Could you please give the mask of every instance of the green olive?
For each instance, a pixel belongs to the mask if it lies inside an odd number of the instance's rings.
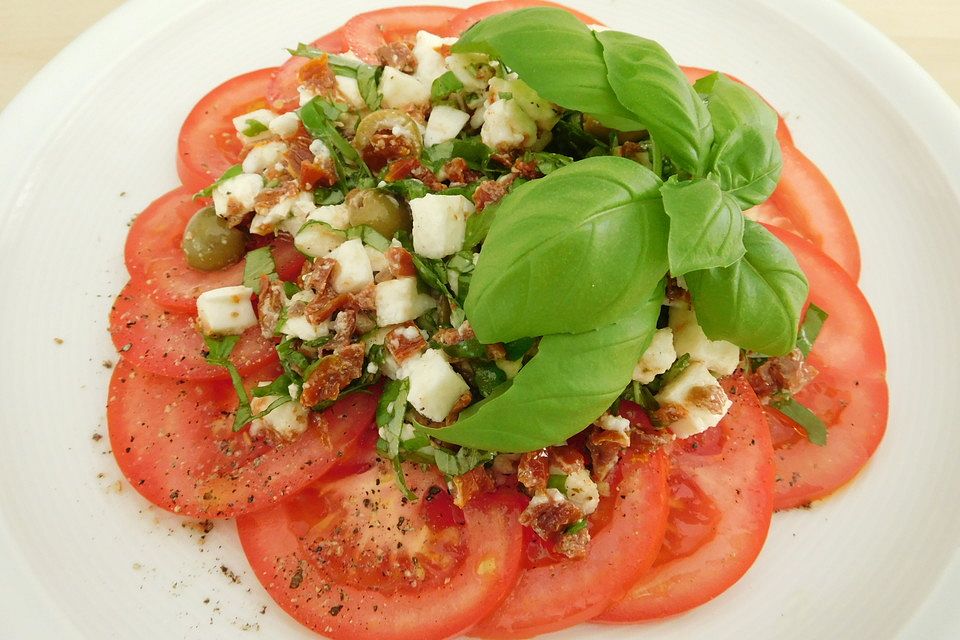
[[[413,226],[409,211],[395,197],[383,191],[376,189],[359,189],[350,193],[346,200],[350,226],[356,226],[365,225],[371,227],[386,238],[391,238],[401,229],[409,232]]]
[[[183,235],[182,246],[187,262],[191,267],[205,271],[214,271],[231,265],[241,260],[245,253],[246,237],[243,231],[236,228],[230,228],[224,219],[216,215],[212,206],[198,211],[189,221]]]
[[[386,109],[376,111],[364,117],[357,126],[353,144],[361,152],[370,145],[374,135],[378,133],[391,133],[402,136],[408,140],[413,150],[413,157],[419,157],[423,147],[422,135],[416,122],[407,114],[398,110]]]

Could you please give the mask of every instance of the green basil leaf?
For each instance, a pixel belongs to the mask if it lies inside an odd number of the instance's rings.
[[[421,180],[410,178],[387,183],[383,188],[399,196],[407,201],[423,197],[431,192]]]
[[[401,447],[400,441],[407,401],[407,395],[409,391],[409,380],[391,380],[385,387],[379,400],[376,412],[376,423],[381,431],[381,437],[388,443],[386,455],[391,458],[397,458]]]
[[[668,250],[670,273],[674,276],[680,276],[692,271],[729,266],[741,258],[745,252],[743,241],[744,217],[736,201],[725,194],[715,182],[705,179],[681,182],[673,178],[660,188],[665,210],[670,219]]]
[[[431,98],[434,103],[447,99],[450,95],[459,91],[465,87],[462,82],[452,71],[448,71],[435,79],[431,88]]]
[[[484,19],[469,29],[452,48],[455,53],[481,52],[501,60],[543,98],[565,108],[592,114],[604,125],[620,130],[634,130],[643,128],[635,116],[619,102],[607,79],[607,71],[602,48],[589,28],[565,10],[545,7],[533,7],[494,15]]]
[[[495,204],[487,207],[482,211],[470,216],[467,220],[464,244],[465,248],[473,248],[485,240],[496,217],[496,211],[500,204]]]
[[[709,172],[719,181],[721,187],[745,210],[766,201],[778,184],[782,169],[781,146],[776,136],[778,121],[777,113],[753,90],[720,74],[713,74],[698,81],[694,88],[707,98],[715,135],[713,147],[711,151]]]
[[[664,295],[664,287],[661,281],[635,309],[616,323],[585,333],[546,336],[541,340],[537,354],[520,371],[509,385],[501,385],[497,392],[468,408],[456,423],[448,427],[423,430],[438,440],[485,450],[516,453],[536,450],[562,443],[588,426],[607,409],[629,383],[637,361],[652,340]]]
[[[247,137],[253,137],[268,130],[267,126],[258,120],[252,119],[248,119],[245,121],[246,127],[242,132],[243,135]]]
[[[293,381],[290,375],[282,374],[268,385],[254,387],[252,391],[251,395],[255,397],[278,396],[289,396],[289,386]]]
[[[487,359],[487,347],[474,338],[452,345],[447,345],[443,346],[443,350],[449,355],[455,358],[464,359]]]
[[[529,162],[535,162],[539,171],[545,176],[574,162],[573,158],[562,154],[546,152],[527,152],[524,156],[523,160]]]
[[[297,342],[295,338],[289,338],[280,342],[276,347],[279,359],[285,373],[295,380],[302,380],[303,373],[307,370],[310,365],[309,359],[296,349]]]
[[[772,356],[786,354],[795,347],[800,315],[809,290],[807,279],[789,249],[761,224],[746,219],[743,240],[746,251],[745,256],[729,267],[692,272],[685,277],[699,322],[705,334],[712,340],[727,340],[745,349]]]
[[[239,340],[240,336],[234,335],[225,336],[220,338],[204,335],[203,339],[208,352],[205,358],[208,363],[217,366],[225,366],[225,363],[229,362],[229,357]]]
[[[683,72],[662,46],[653,41],[630,34],[616,31],[602,31],[595,35],[602,45],[610,83],[618,98],[648,129],[654,141],[673,162],[678,167],[697,177],[703,176],[714,135],[710,115],[704,102],[689,83]]]
[[[513,361],[518,360],[524,356],[531,348],[535,342],[535,338],[525,337],[504,344],[507,359]]]
[[[474,371],[474,383],[481,395],[485,398],[491,396],[502,385],[507,382],[506,373],[494,364],[489,362],[474,362],[472,366]]]
[[[454,454],[448,450],[441,447],[435,447],[434,460],[440,471],[449,476],[457,476],[465,474],[474,468],[492,460],[496,454],[490,451],[484,451],[463,447]]]
[[[379,90],[379,85],[383,67],[376,67],[364,64],[359,66],[356,71],[356,76],[359,92],[365,103],[371,111],[375,111],[379,109],[381,105],[382,96]]]
[[[771,401],[771,405],[804,429],[810,442],[818,446],[827,446],[827,427],[822,420],[806,407],[791,397],[776,397]]]
[[[270,247],[262,247],[247,253],[244,266],[243,284],[258,293],[260,289],[260,281],[262,276],[267,275],[271,280],[277,278],[275,262]]]
[[[390,246],[390,241],[370,226],[366,225],[359,225],[345,229],[345,235],[347,239],[360,238],[363,243],[381,252],[386,252]]]
[[[359,153],[342,135],[336,127],[329,112],[334,105],[318,97],[311,100],[298,111],[302,122],[311,135],[327,144],[335,154],[340,163],[346,163],[357,169],[366,177],[372,179],[372,174],[362,159]],[[337,172],[342,176],[343,172]]]
[[[589,157],[593,155],[608,155],[610,150],[609,143],[601,140],[584,130],[582,113],[572,112],[564,115],[552,130],[552,139],[547,149],[572,157]]]
[[[799,329],[797,340],[797,346],[804,356],[808,356],[812,350],[815,342],[823,326],[829,315],[826,311],[812,303],[808,307],[804,320]]]
[[[194,195],[193,199],[207,198],[212,196],[212,193],[215,188],[227,180],[243,173],[242,165],[237,164],[230,167],[212,184]]]
[[[613,323],[640,304],[667,271],[666,245],[668,224],[659,194],[660,180],[651,172],[635,162],[617,157],[599,157],[580,161],[522,186],[501,202],[498,213],[482,249],[464,308],[478,339],[485,343],[506,342],[524,337],[561,333],[579,333]]]

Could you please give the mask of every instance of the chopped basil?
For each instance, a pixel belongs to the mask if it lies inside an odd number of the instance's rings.
[[[823,326],[829,315],[826,311],[811,302],[808,308],[803,323],[801,324],[797,339],[797,346],[804,356],[808,356],[812,350],[815,342]]]
[[[449,355],[455,358],[466,359],[487,359],[487,347],[474,338],[452,345],[443,346],[443,350]]]
[[[401,435],[407,402],[407,395],[409,391],[409,379],[391,380],[385,387],[376,409],[376,424],[381,429],[381,438],[387,442],[386,455],[391,458],[395,458],[399,455]]]
[[[345,231],[347,239],[359,238],[365,244],[381,252],[387,251],[390,246],[390,241],[370,226],[364,225],[358,225],[350,228]]]
[[[343,192],[339,190],[331,188],[317,188],[314,192],[314,203],[318,206],[335,205],[343,203],[345,199],[345,196]]]
[[[242,132],[243,135],[247,137],[253,137],[268,130],[267,126],[258,120],[252,119],[245,119],[246,128]]]
[[[262,247],[247,253],[244,268],[243,285],[259,292],[261,277],[267,275],[269,279],[273,280],[277,278],[275,262],[269,247]]]
[[[538,170],[543,174],[548,175],[557,170],[574,162],[572,157],[556,153],[542,152],[527,152],[524,156],[523,160],[527,162],[536,162]]]
[[[547,487],[555,489],[566,495],[566,486],[567,476],[564,474],[550,474],[547,481]]]
[[[295,381],[302,380],[304,374],[310,365],[310,361],[296,348],[297,340],[294,338],[289,338],[279,343],[276,348],[280,362],[286,374],[290,376]]]
[[[452,94],[457,92],[464,88],[463,84],[452,71],[448,71],[434,80],[431,89],[431,98],[434,103],[445,100]]]
[[[300,109],[299,113],[301,120],[311,135],[323,141],[329,147],[342,182],[346,176],[358,172],[363,176],[372,180],[373,176],[356,149],[344,138],[335,125],[334,121],[342,111],[339,106],[319,98],[314,98]]]
[[[810,442],[819,446],[827,446],[827,428],[824,422],[810,410],[788,395],[774,396],[771,401],[771,405],[804,429]]]
[[[643,385],[633,380],[631,389],[632,395],[631,399],[640,406],[647,412],[653,412],[660,408],[659,404],[656,400],[648,387]]]
[[[489,362],[473,362],[474,376],[474,383],[484,398],[491,396],[500,386],[507,382],[506,374],[498,367],[494,364]]]
[[[243,173],[242,165],[237,164],[228,168],[214,183],[202,190],[196,193],[193,197],[195,199],[210,197],[217,186],[234,177]]]
[[[588,524],[586,519],[582,519],[568,526],[565,531],[564,530],[565,535],[572,535],[578,533],[586,528]]]
[[[382,96],[379,89],[379,85],[383,70],[383,67],[376,67],[364,64],[357,68],[356,77],[360,94],[369,109],[373,111],[380,109]]]
[[[292,378],[289,374],[284,373],[271,383],[267,385],[259,386],[255,387],[252,391],[253,397],[278,396],[289,396],[289,387],[293,382]]]
[[[535,338],[521,338],[504,344],[507,359],[512,361],[519,360],[528,353],[535,342]]]
[[[659,393],[665,386],[678,377],[685,371],[690,364],[691,358],[690,353],[685,353],[678,358],[665,373],[661,374],[652,382],[648,385],[649,391],[653,394]]]
[[[243,384],[243,380],[233,362],[228,359],[239,340],[239,336],[234,335],[220,338],[209,336],[204,336],[204,341],[207,349],[206,362],[212,365],[226,368],[228,372],[236,394],[238,398],[238,406],[234,416],[233,431],[238,431],[249,422],[256,418],[261,417],[273,409],[276,403],[282,404],[279,400],[274,403],[264,412],[255,416],[252,413],[249,396]],[[285,401],[290,401],[288,396]]]
[[[463,447],[455,453],[441,447],[435,447],[434,457],[437,467],[448,476],[458,476],[468,472],[476,467],[493,460],[497,453]]]
[[[496,211],[499,205],[491,205],[486,207],[483,211],[470,216],[467,220],[465,236],[464,247],[472,248],[484,241],[492,226],[496,218]]]

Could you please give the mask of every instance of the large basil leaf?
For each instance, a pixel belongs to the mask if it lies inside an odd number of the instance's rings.
[[[788,353],[795,346],[801,311],[809,290],[807,280],[789,249],[759,223],[746,219],[743,240],[746,250],[745,256],[729,267],[692,272],[685,279],[691,294],[699,323],[707,336],[714,340],[726,340],[746,349],[773,356]]]
[[[676,166],[697,177],[704,175],[713,135],[710,115],[703,101],[692,87],[679,67],[662,46],[653,41],[630,34],[616,31],[603,31],[595,34],[602,46],[610,83],[620,102],[645,124],[655,142]]]
[[[744,217],[736,201],[724,193],[715,182],[705,179],[683,182],[672,179],[661,188],[665,210],[670,219],[670,231],[668,243],[668,255],[671,275],[678,276],[692,271],[728,266],[740,259],[745,253],[743,242]]]
[[[523,185],[503,200],[484,243],[464,306],[466,313],[479,340],[484,343],[506,342],[524,337],[563,333],[579,333],[615,322],[642,303],[667,270],[666,248],[668,223],[659,194],[660,180],[649,170],[630,160],[611,156],[586,159],[557,170],[546,177]]]
[[[695,89],[707,98],[715,134],[714,146],[711,152],[709,170],[728,194],[745,210],[767,200],[779,181],[782,168],[781,148],[776,136],[778,121],[776,112],[753,90],[716,72],[695,83]]]
[[[642,128],[636,117],[622,105],[608,82],[602,49],[590,29],[567,11],[554,8],[540,7],[516,10],[488,17],[471,27],[451,49],[457,53],[481,52],[501,60],[542,97],[562,107],[591,114],[607,126],[620,130],[634,130]]]
[[[641,304],[619,322],[586,333],[548,336],[541,340],[537,353],[512,381],[497,393],[471,407],[450,427],[425,430],[432,436],[443,441],[469,447],[504,452],[526,452],[561,443],[585,428],[608,408],[629,383],[636,363],[653,338],[664,294],[663,283],[659,282]]]

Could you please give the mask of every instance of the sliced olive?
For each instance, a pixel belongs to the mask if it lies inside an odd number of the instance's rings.
[[[390,194],[378,189],[359,189],[350,193],[346,200],[349,222],[351,226],[365,225],[371,227],[386,238],[392,238],[396,232],[402,229],[409,232],[413,226],[410,214],[406,207]]]
[[[406,113],[396,110],[378,110],[364,117],[357,126],[353,144],[372,171],[378,171],[391,162],[406,157],[419,157],[423,148],[422,136],[416,122]]]
[[[246,237],[243,231],[236,228],[230,228],[224,219],[216,215],[213,208],[207,207],[197,212],[188,223],[184,232],[182,246],[187,262],[191,267],[206,271],[214,271],[236,263],[245,256]]]

